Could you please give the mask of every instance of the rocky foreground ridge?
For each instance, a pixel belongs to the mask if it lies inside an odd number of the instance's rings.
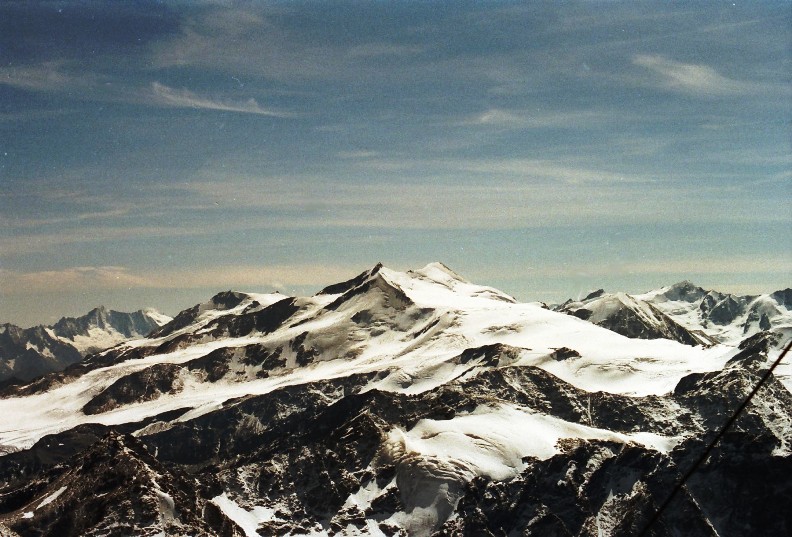
[[[757,384],[792,333],[792,328],[778,321],[735,344],[630,338],[573,315],[519,302],[495,289],[471,283],[437,262],[417,271],[399,272],[379,266],[308,298],[226,292],[183,312],[144,339],[127,342],[26,385],[7,387],[0,396],[0,535],[262,535],[479,535],[596,536],[671,535],[710,536],[781,535],[791,534],[792,471],[792,368],[782,363],[654,526],[646,524],[711,438]]]

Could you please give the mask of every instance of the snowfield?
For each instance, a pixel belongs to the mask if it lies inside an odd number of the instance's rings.
[[[72,534],[193,535],[409,536],[464,535],[636,535],[683,470],[693,465],[703,446],[747,397],[792,334],[786,323],[788,292],[745,298],[705,291],[685,282],[642,296],[596,293],[557,312],[540,303],[522,303],[496,289],[471,283],[438,262],[417,271],[399,272],[380,265],[309,297],[225,292],[184,311],[149,335],[93,355],[64,372],[1,392],[0,451],[10,461],[0,474],[0,528],[31,535],[57,524],[82,524]],[[792,500],[786,472],[792,450],[792,366],[784,362],[702,466],[703,481],[690,480],[680,496],[681,508],[665,521],[680,534],[726,536],[725,523],[761,528],[764,535],[789,533],[773,513]],[[2,511],[4,497],[29,498]],[[738,492],[757,499],[747,512]],[[90,513],[65,520],[68,512]]]
[[[27,449],[41,438],[86,423],[116,424],[135,422],[175,409],[194,409],[181,419],[195,418],[221,406],[227,400],[251,394],[264,394],[280,387],[374,371],[389,371],[386,379],[373,382],[369,388],[414,393],[429,390],[465,372],[469,367],[451,361],[466,349],[499,343],[522,349],[520,356],[510,367],[537,366],[581,389],[641,396],[669,393],[681,378],[689,374],[720,370],[736,352],[731,346],[691,347],[673,341],[631,339],[579,319],[546,309],[534,303],[516,303],[514,299],[494,289],[469,283],[440,264],[432,264],[421,270],[404,274],[384,268],[378,272],[386,291],[359,296],[343,306],[354,311],[369,311],[373,317],[390,315],[380,296],[395,289],[403,292],[418,308],[430,308],[443,330],[414,338],[410,328],[361,334],[356,359],[337,358],[337,349],[306,367],[299,367],[291,356],[286,369],[263,380],[246,376],[209,383],[188,374],[183,378],[183,388],[177,394],[165,394],[155,400],[129,405],[97,415],[85,415],[81,409],[96,395],[121,378],[155,364],[182,364],[221,348],[239,348],[253,344],[282,344],[305,332],[331,335],[349,320],[343,307],[334,312],[323,309],[341,295],[320,295],[304,301],[305,309],[293,324],[266,335],[213,339],[181,349],[98,368],[45,392],[23,397],[0,399],[0,446]],[[128,347],[155,347],[186,333],[202,334],[206,326],[224,316],[238,315],[257,302],[260,310],[287,297],[276,294],[251,295],[231,310],[214,310],[211,303],[202,304],[195,322],[168,335],[129,342]],[[552,357],[555,349],[572,348],[581,355],[560,361]]]

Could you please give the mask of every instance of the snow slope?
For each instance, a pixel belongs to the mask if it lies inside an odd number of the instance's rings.
[[[445,526],[452,535],[480,519],[460,515],[467,506],[486,501],[477,497],[479,487],[519,482],[521,487],[549,487],[536,479],[570,457],[574,462],[550,483],[565,483],[564,494],[583,494],[585,482],[607,487],[601,508],[582,517],[616,535],[630,535],[625,517],[636,497],[654,506],[660,498],[644,495],[645,475],[662,475],[681,454],[691,454],[707,431],[722,424],[725,414],[743,398],[792,332],[780,327],[744,347],[726,344],[687,345],[673,339],[633,339],[592,323],[627,308],[648,323],[668,325],[659,303],[682,302],[699,292],[673,289],[648,297],[594,296],[588,320],[517,300],[496,289],[471,283],[438,262],[416,271],[398,272],[379,265],[346,282],[336,284],[311,297],[225,292],[182,312],[148,336],[96,354],[65,373],[1,392],[0,452],[50,449],[51,443],[112,427],[131,433],[169,467],[184,467],[197,474],[211,468],[213,487],[206,500],[237,526],[237,535],[291,534],[296,535],[429,535]],[[786,364],[750,410],[751,418],[740,426],[765,439],[770,454],[784,462],[792,445],[790,380]],[[174,522],[178,509],[173,489],[157,497],[163,526]],[[609,485],[596,473],[611,464],[625,471],[622,481]],[[37,504],[19,509],[13,520],[37,521]],[[58,504],[61,483],[36,496]],[[573,505],[601,505],[576,496]]]
[[[635,299],[650,303],[689,329],[703,331],[721,343],[735,345],[746,338],[762,330],[778,329],[792,326],[792,291],[788,289],[758,296],[742,296],[705,290],[685,281],[639,295],[635,295]]]
[[[282,295],[247,296],[230,309],[212,309],[212,302],[201,305],[192,323],[165,335],[128,342],[127,346],[156,348],[185,334],[193,334],[200,339],[186,347],[100,367],[42,393],[0,400],[0,414],[7,416],[0,427],[0,445],[22,448],[29,447],[44,435],[66,430],[84,423],[116,424],[142,420],[173,409],[194,408],[188,416],[193,418],[217,408],[227,400],[249,394],[262,394],[289,385],[370,372],[388,371],[386,378],[371,383],[371,388],[419,394],[463,373],[468,367],[451,361],[466,349],[501,343],[520,349],[514,365],[540,367],[582,390],[637,395],[669,393],[686,374],[719,370],[734,353],[731,347],[689,347],[670,340],[633,340],[587,322],[531,304],[522,304],[492,288],[471,284],[439,264],[431,264],[419,271],[403,273],[382,268],[371,278],[377,284],[364,293],[323,295],[301,300],[301,309],[287,324],[268,334],[251,333],[243,337],[211,337],[208,326],[224,317],[253,312],[287,298]],[[220,349],[241,349],[251,345],[285,349],[286,367],[264,378],[256,378],[254,367],[238,365],[236,375],[211,383],[185,371],[180,391],[151,400],[127,405],[96,415],[86,415],[80,409],[117,380],[156,364],[182,364]],[[314,348],[321,352],[310,365],[300,367],[289,343],[307,331]],[[558,348],[573,349],[579,355],[560,360],[552,356]],[[351,319],[361,311],[374,319],[363,328]],[[406,297],[403,311],[390,312],[397,300],[388,294]],[[398,320],[385,328],[377,318]],[[326,307],[340,301],[335,310]]]

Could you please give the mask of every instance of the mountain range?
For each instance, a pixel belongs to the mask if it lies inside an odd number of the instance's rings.
[[[182,312],[149,334],[90,355],[65,369],[0,392],[0,535],[40,536],[103,535],[404,535],[671,536],[789,535],[792,531],[792,481],[792,369],[785,360],[772,374],[767,370],[791,335],[789,290],[758,297],[737,297],[702,290],[686,282],[639,296],[600,293],[553,308],[540,303],[521,303],[497,289],[472,283],[438,262],[403,273],[379,265],[309,297],[225,292]],[[681,488],[678,483],[761,380],[764,384]],[[674,489],[679,492],[654,523],[652,519]]]
[[[717,343],[735,344],[758,332],[792,325],[792,289],[788,288],[769,294],[744,296],[705,290],[687,281],[642,294],[608,293],[600,289],[577,301],[570,300],[553,309],[571,314],[627,336],[647,339],[666,338],[692,345],[709,345]]]
[[[131,313],[119,312],[98,307],[83,316],[75,318],[65,317],[53,325],[23,328],[10,324],[0,324],[0,381],[27,381],[53,371],[60,371],[81,360],[90,353],[104,350],[122,342],[143,337],[172,319],[152,309],[142,310]]]

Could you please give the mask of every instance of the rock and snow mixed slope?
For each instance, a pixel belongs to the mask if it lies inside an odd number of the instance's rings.
[[[630,337],[649,339],[662,338],[673,339],[690,345],[721,343],[736,345],[741,341],[761,331],[787,328],[792,327],[792,289],[781,290],[770,294],[751,296],[743,296],[705,290],[686,281],[640,295],[628,295],[624,293],[606,293],[601,289],[578,301],[569,300],[554,309],[582,318]]]
[[[53,371],[60,371],[91,353],[101,351],[131,339],[144,337],[153,330],[169,322],[170,318],[152,309],[142,310],[131,313],[118,312],[100,307],[79,318],[63,318],[51,326],[39,326],[25,329],[9,324],[0,325],[0,382],[12,379],[27,381]]]
[[[495,289],[472,284],[439,263],[404,273],[378,266],[308,298],[226,292],[183,312],[149,336],[94,355],[68,369],[25,386],[6,388],[0,400],[0,445],[7,454],[0,459],[0,524],[20,535],[112,535],[112,527],[125,527],[126,534],[209,535],[632,535],[639,531],[705,442],[751,390],[790,333],[782,330],[761,332],[737,346],[687,345],[668,339],[631,339],[573,316],[522,303]],[[792,465],[792,400],[785,377],[773,377],[651,534],[724,535],[783,534],[792,529],[788,514],[772,512],[792,500],[792,485],[783,477]],[[112,446],[131,470],[121,478],[102,467],[87,472],[98,446]],[[79,529],[70,530],[63,513],[84,504]],[[89,501],[100,486],[113,502]],[[141,484],[134,494],[124,484],[131,480]],[[753,495],[748,501],[734,491]]]
[[[700,329],[721,343],[736,344],[759,331],[780,329],[792,327],[792,289],[788,288],[768,294],[752,296],[748,295],[744,296],[705,290],[685,280],[677,284],[641,295],[635,296],[639,300],[649,302],[684,326],[693,329]]]

